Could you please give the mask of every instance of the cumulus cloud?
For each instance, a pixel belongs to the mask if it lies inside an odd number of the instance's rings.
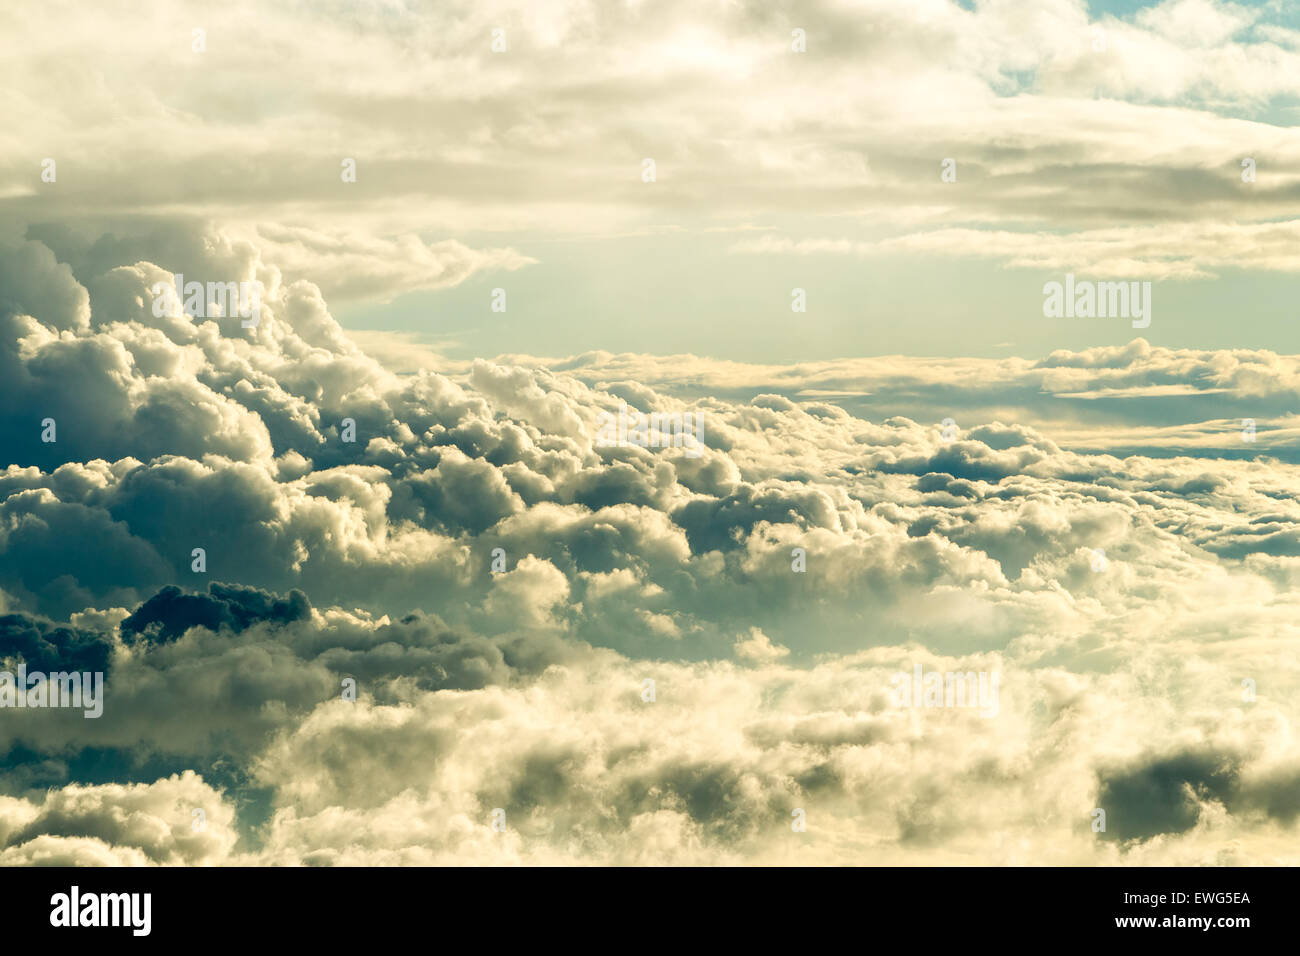
[[[1263,285],[1298,270],[1300,31],[1282,4],[1163,0],[1119,16],[1077,0],[812,3],[800,6],[565,0],[327,6],[55,0],[6,13],[0,86],[0,670],[103,674],[104,709],[0,708],[0,865],[977,863],[1191,865],[1300,863],[1295,594],[1300,581],[1300,357],[1259,348],[1177,348],[1173,322],[1139,338],[1010,359],[881,356],[762,365],[696,342],[698,326],[761,339],[763,315],[728,308],[793,264],[801,286],[850,271],[941,263],[1209,284],[1242,272]],[[992,707],[906,705],[895,692],[914,675],[996,680]],[[179,272],[191,281],[245,284],[260,304],[256,326],[214,301],[190,310],[155,293]],[[674,308],[674,282],[703,287],[708,305],[682,317],[692,354],[652,355],[666,327],[639,328],[637,316]],[[449,358],[488,315],[508,346],[581,353]],[[600,422],[623,411],[656,419],[644,439],[608,442]],[[705,424],[699,447],[656,441],[684,411]],[[587,328],[628,325],[640,351],[614,355]],[[337,310],[389,302],[403,333]],[[497,279],[511,282],[509,314],[484,308]],[[783,327],[770,355],[819,329]]]
[[[273,255],[216,234],[188,243],[236,262],[267,291],[262,324],[251,330],[221,316],[153,315],[148,283],[169,270],[166,241],[60,258],[36,237],[6,247],[5,258],[39,269],[47,281],[9,286],[0,308],[0,428],[13,460],[0,476],[0,658],[5,665],[106,672],[104,716],[40,709],[6,711],[0,734],[0,863],[882,862],[1294,863],[1297,763],[1290,746],[1300,674],[1290,650],[1300,555],[1295,461],[1285,447],[1300,378],[1296,358],[1259,351],[1193,351],[1134,343],[1027,360],[868,359],[769,367],[699,358],[592,353],[548,362],[516,356],[397,375],[352,343],[311,281],[284,281]],[[707,424],[703,451],[598,443],[595,421],[624,402],[640,413],[700,410]],[[997,712],[899,707],[893,678],[923,671],[999,674]],[[1259,428],[1252,443],[1232,418],[1250,411]],[[1104,835],[1089,827],[1094,808],[1109,814]],[[45,416],[57,419],[57,441],[41,441]],[[790,831],[795,809],[807,812],[807,834]],[[190,829],[193,809],[205,809],[207,830]]]
[[[738,638],[735,644],[735,653],[738,658],[758,663],[771,663],[789,654],[789,649],[772,643],[771,639],[757,628],[752,628],[748,637]]]
[[[10,800],[0,806],[0,865],[84,866],[88,865],[205,865],[227,861],[236,842],[233,809],[195,773],[186,771],[149,784],[85,786],[73,785],[51,792],[39,801]]]

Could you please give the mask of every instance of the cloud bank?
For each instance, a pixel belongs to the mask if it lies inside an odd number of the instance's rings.
[[[1300,491],[1289,439],[1300,368],[1293,355],[1160,349],[1144,341],[1029,360],[857,360],[770,368],[708,359],[596,353],[546,360],[513,355],[399,373],[367,355],[333,319],[320,286],[282,271],[287,234],[259,243],[209,227],[173,223],[157,235],[88,245],[57,229],[36,229],[0,249],[0,435],[11,462],[0,477],[0,661],[107,673],[104,717],[51,709],[6,710],[0,723],[0,862],[165,864],[578,863],[1297,863],[1300,763],[1296,756],[1295,584],[1300,577]],[[153,313],[150,286],[180,269],[259,284],[262,322]],[[896,706],[890,678],[913,670],[1000,674],[998,713]],[[702,412],[705,452],[597,443],[596,417],[624,402],[639,412]]]

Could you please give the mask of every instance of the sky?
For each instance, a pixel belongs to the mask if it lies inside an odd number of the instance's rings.
[[[1300,863],[1300,676],[1292,585],[1300,581],[1300,296],[1300,17],[1292,3],[817,0],[813,2],[50,3],[9,10],[0,37],[0,711],[0,865],[1292,864]],[[103,713],[5,703],[20,663],[28,671],[103,674]],[[901,691],[913,674],[987,678],[978,706]],[[244,288],[248,310],[213,295],[167,297],[174,278]],[[601,425],[629,413],[657,416],[645,434]],[[1121,285],[1131,295],[1118,315],[1087,312]],[[1072,289],[1069,314],[1049,308],[1051,283]]]

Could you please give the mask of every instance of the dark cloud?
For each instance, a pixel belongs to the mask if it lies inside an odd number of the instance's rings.
[[[1106,811],[1106,837],[1123,841],[1149,839],[1157,835],[1180,833],[1191,829],[1200,819],[1199,801],[1208,800],[1226,802],[1233,796],[1239,777],[1239,763],[1237,758],[1225,755],[1189,753],[1160,759],[1103,777],[1098,796],[1099,806]]]
[[[22,613],[0,614],[0,660],[16,658],[26,663],[28,671],[55,672],[62,671],[107,672],[112,650],[112,639],[92,630],[84,630]]]
[[[239,633],[260,622],[285,624],[310,618],[311,605],[305,594],[296,590],[290,592],[287,598],[280,598],[259,588],[211,582],[207,594],[186,594],[176,586],[166,586],[120,623],[122,638],[128,644],[141,640],[160,642],[175,640],[192,627],[203,627],[212,631],[227,629]]]

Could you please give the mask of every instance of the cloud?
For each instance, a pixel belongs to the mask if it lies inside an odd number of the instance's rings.
[[[414,234],[382,239],[359,235],[331,234],[301,227],[293,228],[269,224],[258,225],[255,236],[260,247],[277,261],[287,274],[311,279],[331,301],[375,297],[387,301],[408,292],[446,288],[460,283],[481,270],[515,270],[538,262],[511,249],[474,250],[452,239],[428,244]]]
[[[305,619],[310,614],[311,604],[300,590],[291,592],[288,600],[281,600],[258,589],[224,585],[214,582],[209,585],[209,595],[185,595],[176,586],[167,586],[120,623],[120,630],[124,640],[130,641],[145,638],[163,641],[173,640],[183,635],[190,627],[199,626],[216,632],[224,627],[241,632],[256,622],[269,621],[284,623]]]
[[[513,268],[527,258],[506,248],[471,251],[446,235],[543,229],[590,237],[683,226],[699,230],[847,212],[878,222],[1143,224],[1156,218],[1199,219],[1213,209],[1239,224],[1297,218],[1300,140],[1274,113],[1300,93],[1297,30],[1275,9],[1200,0],[1168,0],[1130,17],[1094,16],[1077,0],[1040,2],[1029,16],[1007,4],[819,4],[799,14],[662,1],[600,12],[578,0],[525,9],[503,2],[412,10],[369,1],[342,22],[329,9],[272,11],[252,2],[228,3],[206,29],[206,50],[196,53],[192,32],[201,8],[105,3],[89,11],[58,2],[12,19],[3,86],[14,91],[0,172],[0,199],[16,219],[67,222],[132,214],[217,216],[258,234],[329,293],[388,297],[415,288],[433,288],[480,268]],[[1239,179],[1241,157],[1258,156],[1266,173],[1248,190]],[[957,158],[960,186],[939,183],[939,161]],[[43,83],[39,66],[57,53],[62,63],[57,83]],[[658,161],[654,190],[640,182],[641,160]],[[58,161],[57,182],[40,181],[44,158]],[[795,27],[806,32],[807,53],[790,49]],[[504,29],[508,50],[493,52],[491,30]],[[340,176],[344,159],[357,162],[355,183]],[[257,95],[273,82],[283,94],[272,103]],[[106,43],[120,53],[109,65],[98,56]]]
[[[82,866],[87,865],[202,865],[227,861],[236,839],[233,810],[194,773],[186,772],[147,785],[86,787],[73,785],[53,792],[37,803],[14,802],[0,810],[0,831],[5,842],[0,852],[0,865]],[[196,827],[195,809],[202,812],[202,827]]]
[[[47,673],[59,671],[102,671],[106,669],[111,644],[94,631],[56,625],[50,621],[23,614],[8,614],[0,617],[0,661],[21,660],[31,670]]]
[[[145,296],[167,250],[139,245],[79,253],[66,273],[41,239],[8,246],[6,254],[41,266],[60,294],[33,285],[0,312],[4,443],[16,459],[0,476],[0,656],[43,666],[101,667],[108,674],[101,719],[66,710],[10,710],[1,726],[0,863],[678,863],[807,862],[1294,863],[1296,761],[1287,748],[1300,678],[1291,649],[1300,556],[1295,468],[1285,448],[1300,376],[1296,358],[1263,351],[1167,349],[1145,342],[1025,359],[865,359],[771,367],[701,358],[593,353],[547,361],[514,355],[398,375],[364,353],[333,318],[314,283],[285,280],[273,255],[217,236],[188,242],[267,290],[262,324],[250,331],[220,316],[154,315]],[[707,423],[703,452],[597,443],[595,419],[624,401],[639,411],[700,410]],[[896,706],[890,678],[923,669],[999,674],[998,714]],[[56,408],[58,441],[41,442],[41,408]],[[1228,416],[1249,415],[1260,425],[1252,444]],[[190,830],[192,809],[206,808],[209,831]],[[1097,807],[1109,814],[1105,836],[1088,826]],[[807,811],[807,834],[789,829],[796,808]],[[206,549],[206,572],[192,570],[194,547]]]
[[[770,639],[757,628],[752,628],[748,638],[738,639],[735,643],[735,653],[738,658],[757,663],[771,663],[789,655],[789,649],[772,643]]]
[[[734,244],[730,251],[744,254],[884,256],[888,255],[1000,258],[1006,267],[1066,272],[1119,279],[1206,279],[1228,268],[1294,272],[1300,269],[1300,258],[1294,253],[1300,233],[1300,220],[1249,224],[1233,223],[1162,224],[1149,226],[1076,231],[1064,234],[1041,232],[1014,232],[985,229],[944,229],[903,235],[873,242],[838,239],[792,239],[768,235]]]

